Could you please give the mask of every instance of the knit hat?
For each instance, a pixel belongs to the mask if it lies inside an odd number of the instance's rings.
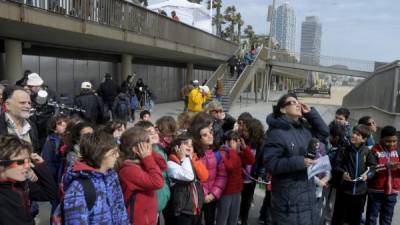
[[[81,89],[91,89],[92,88],[92,84],[90,82],[86,81],[84,82],[82,82],[81,85]]]
[[[36,73],[32,73],[28,75],[27,83],[25,83],[29,86],[40,86],[44,83],[43,79],[39,76],[40,75]]]

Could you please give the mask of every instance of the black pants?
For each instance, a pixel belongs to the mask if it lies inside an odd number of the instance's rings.
[[[272,224],[271,214],[270,209],[271,211],[271,190],[270,192],[267,188],[266,191],[262,206],[260,210],[260,214],[259,219],[262,221],[264,221],[264,224]]]
[[[349,225],[360,225],[366,199],[366,194],[360,195],[352,195],[344,193],[338,190],[337,192],[335,206],[331,225],[343,225],[347,221]]]
[[[203,210],[205,225],[213,225],[215,224],[216,208],[217,205],[215,199],[213,202],[207,203],[203,205]]]
[[[248,219],[249,212],[253,198],[255,187],[256,186],[255,182],[250,182],[252,183],[244,183],[243,189],[241,193],[241,199],[240,214],[240,218],[242,222],[242,224],[246,224]]]
[[[172,220],[174,225],[201,225],[201,215],[192,215],[182,214],[178,216],[174,216]]]

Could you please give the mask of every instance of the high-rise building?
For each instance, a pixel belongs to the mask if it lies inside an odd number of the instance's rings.
[[[272,35],[277,40],[279,44],[279,48],[291,52],[295,52],[295,45],[296,23],[296,19],[294,9],[287,3],[282,4],[284,5],[279,6],[274,14],[275,15],[273,20]]]
[[[321,37],[322,33],[322,27],[318,17],[314,16],[307,16],[305,21],[302,23],[301,40],[301,59],[300,57],[301,62],[306,64],[313,65],[318,65],[320,62]]]

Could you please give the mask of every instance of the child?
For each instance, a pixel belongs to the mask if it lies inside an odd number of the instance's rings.
[[[379,143],[375,144],[371,150],[372,154],[377,158],[377,166],[375,175],[369,183],[369,189],[366,219],[366,225],[376,225],[378,217],[379,216],[380,225],[388,225],[392,224],[392,219],[397,199],[398,194],[400,190],[400,177],[399,164],[400,162],[398,152],[398,140],[396,128],[392,126],[387,126],[382,129]]]
[[[142,110],[144,111],[140,112],[139,117],[140,115],[140,121],[150,121],[151,119],[151,115],[150,111],[146,110]]]
[[[350,115],[350,113],[349,109],[342,107],[338,109],[337,109],[335,113],[335,119],[331,122],[329,126],[331,127],[333,124],[337,124],[344,127],[346,131],[346,137],[350,138],[352,131],[351,125],[350,124],[348,120]]]
[[[372,178],[373,174],[373,169],[376,164],[376,160],[366,145],[366,143],[369,133],[369,128],[361,124],[354,127],[351,139],[351,145],[342,149],[337,153],[336,160],[333,172],[342,177],[341,182],[337,189],[336,201],[332,221],[332,225],[342,225],[346,220],[351,225],[358,225],[360,224],[366,198],[367,188],[367,180]]]
[[[103,131],[97,131],[91,134],[87,134],[80,142],[81,159],[76,161],[72,167],[68,168],[63,180],[65,191],[63,208],[64,212],[64,220],[65,224],[106,224],[125,225],[129,224],[123,197],[117,174],[113,169],[119,156],[119,151],[118,146],[113,136]],[[87,195],[95,195],[92,205],[88,202]],[[85,188],[85,184],[91,188],[90,192]]]
[[[193,151],[192,140],[188,134],[185,133],[178,136],[171,145],[172,152],[169,157],[169,161],[167,162],[168,172],[168,176],[171,181],[171,199],[166,210],[167,217],[166,224],[169,225],[177,224],[184,225],[192,225],[201,224],[201,212],[204,201],[204,193],[200,182],[205,182],[208,178],[208,172],[205,166]]]
[[[117,140],[117,141],[119,145],[120,139],[120,138],[122,134],[126,129],[127,123],[123,121],[118,120],[115,120],[107,122],[104,128],[104,131],[107,133],[112,134],[115,139]]]
[[[30,206],[31,200],[40,201],[55,201],[58,199],[57,192],[57,188],[50,172],[44,163],[42,158],[37,154],[32,154],[32,148],[31,144],[24,140],[20,139],[14,135],[5,135],[0,137],[0,220],[0,224],[35,224],[34,219],[32,218]]]
[[[60,114],[52,117],[49,122],[48,129],[49,134],[44,145],[42,149],[42,153],[41,154],[53,177],[56,182],[60,182],[60,174],[63,170],[63,163],[62,161],[65,156],[65,148],[66,146],[63,139],[64,137],[68,121],[68,118],[64,115]]]
[[[358,124],[362,124],[368,127],[369,131],[370,132],[366,143],[369,149],[371,149],[374,145],[375,144],[374,135],[377,131],[377,125],[374,119],[370,116],[363,116],[363,117],[359,119]]]
[[[70,139],[68,144],[66,156],[66,163],[67,167],[69,167],[73,165],[76,160],[80,159],[81,155],[80,149],[80,145],[79,144],[82,137],[83,136],[87,134],[90,134],[94,132],[93,126],[89,123],[85,122],[81,122],[76,124],[75,124],[72,128],[69,139]]]
[[[227,174],[227,183],[225,189],[221,198],[218,203],[217,216],[217,225],[224,225],[237,224],[240,212],[241,192],[243,188],[243,178],[242,165],[255,164],[255,158],[249,147],[245,145],[244,141],[241,141],[240,137],[238,133],[233,131],[228,131],[225,137],[225,145],[222,146],[220,150]]]
[[[215,223],[216,202],[221,196],[225,188],[227,180],[225,167],[219,150],[212,150],[213,140],[213,133],[211,129],[211,120],[201,113],[196,116],[192,122],[192,126],[190,130],[192,131],[195,149],[195,151],[198,155],[207,169],[209,174],[209,178],[206,182],[202,182],[205,198],[205,203],[203,207],[205,225],[214,225]],[[205,121],[198,123],[194,121]],[[195,118],[197,117],[206,117],[204,118]]]
[[[121,182],[121,186],[124,194],[125,203],[128,211],[128,216],[130,224],[135,225],[153,225],[157,224],[157,198],[156,191],[164,186],[164,180],[160,169],[160,165],[157,165],[156,161],[162,162],[164,160],[157,153],[152,153],[152,149],[149,137],[149,133],[145,131],[142,127],[134,127],[125,131],[121,137],[121,144],[122,164],[119,170],[119,177]],[[166,168],[165,160],[162,168]]]

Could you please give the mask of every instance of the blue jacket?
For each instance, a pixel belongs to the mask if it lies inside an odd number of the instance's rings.
[[[66,225],[74,224],[85,225],[96,225],[100,224],[109,225],[128,225],[129,223],[127,213],[124,202],[123,196],[117,174],[115,171],[111,170],[106,174],[97,172],[91,167],[80,161],[76,161],[73,167],[68,168],[63,180],[65,193],[64,198],[64,216]],[[96,191],[96,199],[93,208],[89,211],[88,211],[83,188],[80,182],[75,180],[78,177],[88,177],[91,181]]]
[[[42,154],[41,152],[42,157],[44,160],[55,181],[57,182],[59,181],[59,177],[60,169],[62,165],[62,157],[59,150],[61,142],[61,138],[58,135],[54,134],[50,134],[47,138],[45,143],[42,148]]]
[[[329,130],[319,114],[313,107],[309,113],[303,114],[307,122],[300,120],[296,122],[285,116],[276,117],[269,115],[267,121],[269,128],[265,140],[265,144],[263,148],[264,159],[266,171],[272,174],[272,201],[271,199],[273,221],[277,221],[279,225],[283,224],[300,225],[308,224],[309,225],[314,225],[318,223],[318,214],[316,200],[314,179],[308,179],[307,170],[304,164],[304,155],[306,154],[310,139],[314,136],[322,141],[329,136]]]

